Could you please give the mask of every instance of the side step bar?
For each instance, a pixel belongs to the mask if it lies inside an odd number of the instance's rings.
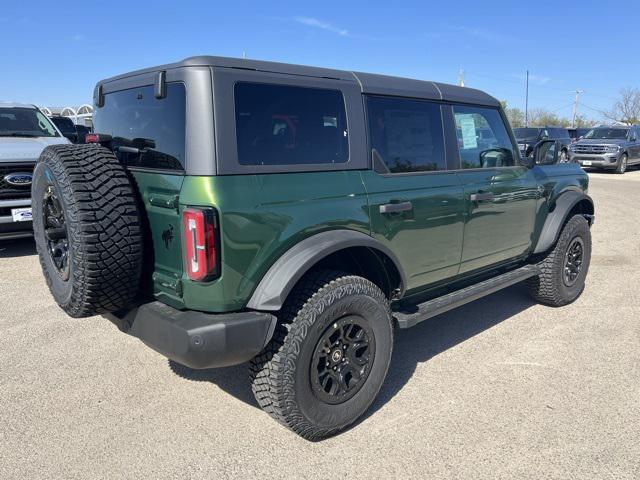
[[[540,269],[535,265],[527,265],[522,267],[459,290],[411,307],[404,306],[403,310],[392,312],[398,323],[400,328],[409,328],[420,322],[428,319],[500,290],[529,278],[540,274]]]

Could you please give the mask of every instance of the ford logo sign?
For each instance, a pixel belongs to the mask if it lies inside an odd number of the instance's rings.
[[[14,186],[30,186],[32,182],[32,173],[15,173],[9,174],[4,177],[4,181],[8,184]]]

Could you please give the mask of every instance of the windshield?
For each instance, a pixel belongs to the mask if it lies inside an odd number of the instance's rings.
[[[594,128],[587,133],[583,138],[590,139],[625,139],[627,136],[628,129],[616,128]]]
[[[48,118],[35,108],[14,107],[6,108],[0,108],[0,136],[5,137],[9,136],[18,137],[57,137],[59,135]]]
[[[516,128],[513,130],[515,138],[521,138],[519,139],[528,138],[537,138],[538,134],[538,129],[536,128]]]

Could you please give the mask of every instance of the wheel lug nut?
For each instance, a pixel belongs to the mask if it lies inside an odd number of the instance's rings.
[[[334,366],[333,369],[335,372],[337,370],[337,366]]]

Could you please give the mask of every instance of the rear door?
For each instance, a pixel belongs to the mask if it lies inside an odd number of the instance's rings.
[[[525,254],[531,246],[536,204],[541,192],[532,170],[519,164],[515,145],[510,136],[503,117],[497,108],[459,105],[452,107],[458,141],[459,167],[457,174],[464,189],[465,215],[464,237],[460,273],[468,272],[505,262]]]
[[[459,180],[455,174],[447,170],[447,159],[443,129],[441,105],[431,101],[371,96],[366,99],[370,142],[374,169],[361,172],[368,195],[371,221],[372,235],[390,248],[397,256],[406,274],[408,291],[457,275],[462,247],[463,219],[463,191]]]
[[[166,86],[166,95],[160,99],[155,96],[153,84],[109,92],[104,95],[104,106],[95,109],[93,121],[95,132],[113,136],[112,145],[115,154],[133,176],[145,213],[142,219],[146,242],[144,269],[144,288],[169,303],[180,303],[180,281],[183,271],[179,206],[178,200],[184,177],[185,159],[185,138],[186,94],[185,85],[180,82],[168,82]]]

